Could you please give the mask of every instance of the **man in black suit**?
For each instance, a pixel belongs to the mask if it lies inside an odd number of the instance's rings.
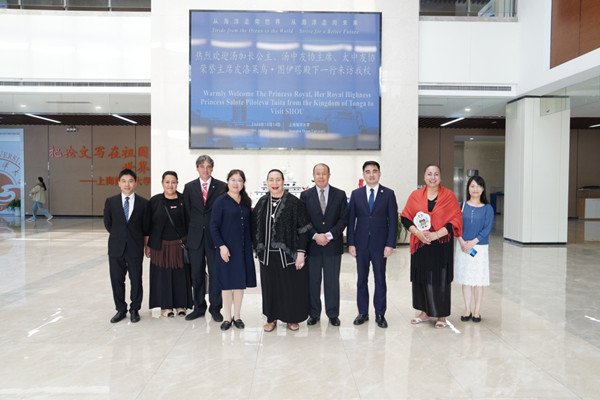
[[[212,177],[214,162],[208,155],[202,155],[197,158],[196,163],[199,178],[189,182],[185,185],[183,195],[186,214],[189,219],[189,228],[187,240],[188,244],[192,275],[194,310],[186,316],[186,320],[193,320],[204,315],[208,306],[205,299],[206,291],[205,277],[207,264],[209,281],[208,287],[210,307],[209,311],[214,321],[223,322],[223,317],[220,311],[222,304],[221,290],[214,291],[214,265],[216,252],[210,231],[210,221],[213,204],[217,197],[225,191],[227,187],[225,183]]]
[[[309,245],[307,258],[309,277],[309,291],[310,305],[308,325],[314,325],[319,321],[322,307],[320,298],[321,286],[321,275],[323,277],[326,314],[333,326],[340,326],[339,314],[340,294],[339,280],[341,261],[343,250],[343,232],[346,226],[348,219],[347,197],[344,191],[329,185],[330,169],[326,164],[320,163],[313,167],[313,175],[315,187],[302,192],[300,198],[304,203],[312,225],[310,235],[312,239]]]
[[[368,320],[369,297],[368,286],[369,265],[372,264],[375,284],[375,291],[373,297],[377,325],[381,328],[387,328],[388,324],[384,316],[387,306],[386,265],[387,258],[391,256],[396,243],[398,224],[398,209],[395,194],[393,190],[383,186],[379,182],[381,175],[379,162],[374,161],[366,161],[363,165],[363,175],[366,185],[352,191],[349,206],[349,219],[347,233],[347,243],[349,247],[349,253],[356,258],[357,266],[357,304],[359,313],[354,321],[354,325],[360,325]]]
[[[120,194],[106,199],[104,210],[104,225],[109,233],[108,246],[109,266],[111,283],[115,305],[117,312],[111,319],[111,323],[119,322],[127,316],[127,304],[125,300],[125,277],[128,272],[131,287],[130,298],[130,319],[134,324],[140,320],[139,311],[143,297],[142,278],[142,267],[144,252],[144,238],[149,231],[150,219],[148,200],[134,193],[137,178],[135,172],[130,169],[124,169],[119,174],[118,186],[121,190]]]

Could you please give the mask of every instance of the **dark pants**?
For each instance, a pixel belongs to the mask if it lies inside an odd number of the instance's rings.
[[[387,291],[386,280],[386,263],[387,259],[383,256],[384,250],[383,248],[375,250],[368,248],[366,249],[356,249],[357,273],[357,304],[359,314],[368,314],[369,304],[369,294],[368,285],[369,267],[372,263],[375,286],[375,290],[373,300],[374,307],[376,315],[385,315],[387,304],[386,295]]]
[[[342,255],[336,255],[332,256],[324,255],[309,256],[307,258],[309,278],[309,290],[310,308],[309,315],[312,317],[319,317],[321,313],[322,307],[320,296],[321,288],[321,282],[323,279],[323,286],[326,314],[328,318],[334,318],[339,316],[340,296],[340,288],[339,281],[341,261]]]
[[[215,276],[214,271],[215,257],[216,253],[215,248],[206,244],[206,240],[203,241],[198,249],[189,249],[193,290],[193,296],[194,310],[198,310],[204,313],[207,309],[207,303],[205,299],[206,291],[206,265],[208,265],[208,277],[209,281],[208,285],[209,303],[210,301],[209,313],[214,314],[219,313],[222,306],[222,300],[221,291],[214,291],[214,282]]]
[[[142,279],[142,270],[143,254],[138,257],[129,255],[126,253],[124,256],[116,257],[109,256],[109,269],[112,289],[115,306],[117,311],[127,312],[127,304],[125,301],[125,277],[128,272],[131,287],[130,298],[130,310],[140,310],[143,296]]]

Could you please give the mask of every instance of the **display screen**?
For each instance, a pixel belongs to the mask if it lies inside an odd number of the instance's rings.
[[[201,11],[191,10],[190,15],[190,65],[189,104],[190,148],[235,148],[258,149],[262,148],[368,150],[380,150],[380,121],[381,13],[202,11]]]

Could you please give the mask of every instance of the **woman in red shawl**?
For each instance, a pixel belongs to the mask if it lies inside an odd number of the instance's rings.
[[[452,191],[440,185],[441,179],[441,171],[438,165],[430,164],[425,169],[424,177],[425,186],[412,192],[401,214],[401,220],[404,227],[410,231],[411,270],[410,275],[412,284],[413,302],[413,307],[422,312],[411,320],[412,325],[427,321],[432,317],[438,318],[434,327],[443,329],[446,325],[446,317],[450,315],[451,299],[451,283],[453,279],[453,237],[462,237],[462,217],[458,202]],[[414,219],[419,212],[427,214],[430,220],[426,217],[417,222],[421,229],[417,228]]]

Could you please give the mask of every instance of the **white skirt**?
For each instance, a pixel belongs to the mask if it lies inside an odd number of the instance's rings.
[[[473,257],[467,253],[462,252],[459,241],[457,239],[456,243],[454,273],[454,281],[460,284],[470,286],[489,286],[489,256],[488,245],[475,245],[474,248],[478,253]]]

